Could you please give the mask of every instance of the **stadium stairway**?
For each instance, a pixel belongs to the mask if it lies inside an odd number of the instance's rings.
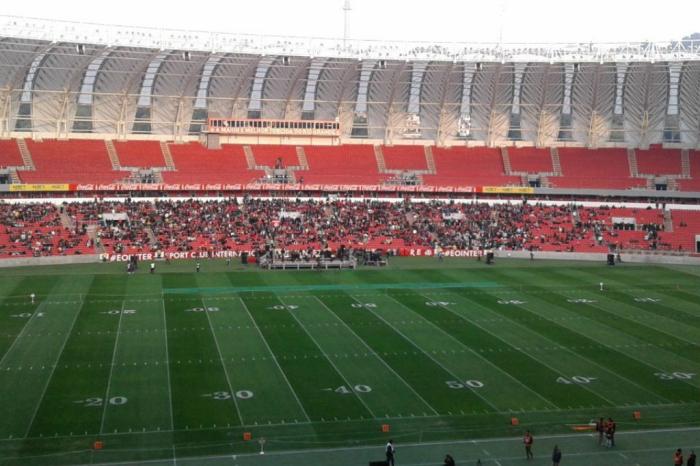
[[[35,165],[25,139],[17,139],[17,146],[19,149],[21,157],[23,162],[23,166],[28,170],[35,170]]]

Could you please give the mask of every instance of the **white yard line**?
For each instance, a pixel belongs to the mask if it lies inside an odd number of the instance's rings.
[[[531,332],[535,333],[551,343],[555,346],[560,348],[564,351],[574,355],[598,367],[602,370],[628,382],[633,385],[648,393],[664,400],[668,403],[672,403],[671,401],[653,392],[646,388],[639,385],[633,381],[603,366],[581,354],[558,343],[552,340],[545,335],[530,329],[526,326],[510,318],[500,314],[479,303],[474,304],[480,308],[485,309],[489,312],[508,322]],[[457,316],[479,327],[478,320],[469,318],[450,309],[445,308]],[[537,312],[533,310],[528,306],[521,306],[528,311],[538,316],[541,316]],[[457,295],[460,299],[465,299],[471,302],[468,298]],[[555,322],[551,322],[555,325],[560,325]],[[542,319],[550,320],[543,316]]]
[[[165,303],[164,295],[161,291],[161,303],[163,318],[163,330],[165,346],[165,360],[168,388],[169,411],[170,419],[170,427],[171,431],[174,430],[174,419],[172,397],[172,388],[170,370],[170,365],[168,343],[167,316],[166,318]]]
[[[222,367],[229,389],[239,420],[241,426],[244,426],[244,421],[239,406],[238,406],[236,393],[232,386],[225,360],[223,357],[218,340],[213,327],[206,304],[203,298],[199,298],[204,308],[204,313],[208,322],[209,326],[219,357]]]
[[[38,413],[44,399],[49,386],[64,350],[67,343],[73,331],[76,322],[83,309],[82,307],[76,312],[69,331],[66,334],[66,336],[54,362],[53,367],[47,379],[41,395],[25,432],[24,439],[28,438],[29,433]]]
[[[2,367],[6,359],[28,328],[33,319],[36,317],[40,309],[44,307],[44,302],[42,301],[27,320],[19,333],[15,337],[12,343],[3,356],[0,360],[0,367]]]
[[[383,317],[371,309],[366,309],[387,325],[392,330],[400,335],[412,345],[425,355],[446,372],[452,376],[456,380],[461,380],[462,378],[457,375],[445,366],[439,361],[418,345],[411,339]],[[485,398],[475,390],[470,391],[478,398],[479,398],[496,412],[500,409],[491,402]],[[444,332],[449,338],[453,339],[455,338]],[[460,344],[462,343],[455,339]],[[435,324],[428,322],[432,325]]]
[[[607,344],[608,340],[602,339],[602,340],[596,342],[613,351],[618,352],[640,363],[658,371],[663,372],[667,370],[659,367],[646,360],[639,359],[639,358],[628,352],[622,351],[622,348]],[[590,335],[585,333],[574,327],[565,326],[563,319],[560,324],[550,317],[539,313],[535,313],[540,317],[548,321],[561,326],[572,332],[584,337],[590,339]],[[584,316],[584,320],[607,328],[612,331],[620,333],[620,331],[611,327],[607,327],[603,324],[597,321]],[[578,316],[580,315],[575,312],[571,311],[562,305],[558,305],[549,303],[549,304],[565,311],[568,313]],[[644,341],[632,336],[627,335],[631,338],[639,342],[643,342]],[[682,381],[689,385],[697,388],[697,386],[687,381]],[[634,347],[641,347],[645,345],[634,345]],[[655,347],[657,345],[650,344]]]
[[[271,349],[268,343],[254,319],[243,299],[239,296],[238,298],[247,314],[254,327],[258,333],[269,353],[270,358],[273,360],[298,404],[307,422],[311,422],[311,420],[296,392],[293,388],[286,375],[279,363],[276,356]]]
[[[555,409],[560,409],[557,405],[523,383],[511,374],[463,343],[433,323],[426,319],[415,311],[390,295],[383,295],[399,304],[401,306],[416,314],[422,320],[438,329],[441,332],[458,343],[457,344],[476,356],[482,361],[493,368],[498,372],[504,375],[512,380],[529,392],[543,401]],[[421,293],[417,293],[421,296],[428,300],[433,301],[431,298]],[[449,310],[447,307],[441,306],[442,308]]]
[[[634,319],[626,315],[611,311],[606,307],[601,306],[602,303],[585,304],[585,305],[604,312],[621,319],[630,321],[648,329],[654,331],[664,334],[665,336],[674,338],[684,342],[690,345],[696,345],[697,343],[679,335],[672,333],[660,328],[651,326],[654,324],[648,324],[641,320]],[[618,303],[623,305],[640,311],[645,315],[655,318],[662,318],[657,314],[652,313],[634,305],[625,303]],[[617,306],[618,302],[602,295],[602,299],[606,300],[607,303]],[[676,353],[672,353],[674,356],[685,359],[686,358]],[[667,323],[682,325],[675,322],[668,322],[667,318]],[[696,364],[694,361],[688,360],[690,362]],[[563,296],[567,295],[559,294]],[[571,296],[566,297],[571,298]]]
[[[338,368],[327,353],[323,349],[310,332],[308,331],[294,314],[294,312],[288,312],[298,324],[302,330],[306,333],[322,354],[331,365],[351,391],[360,402],[367,410],[374,419],[379,419],[376,415],[354,389],[352,385]],[[277,299],[280,303],[284,304],[281,298],[277,297]]]
[[[516,321],[507,317],[500,316],[519,327],[535,333],[556,346],[563,348],[564,351],[574,355],[598,367],[602,370],[635,386],[643,391],[648,393],[669,403],[673,403],[671,401],[660,395],[659,395],[616,372],[590,359],[586,356],[573,350],[561,345],[547,337],[546,335],[532,330]],[[540,315],[534,311],[530,310],[529,306],[521,306],[536,315]],[[452,311],[455,314],[473,323],[473,319],[469,319]],[[477,304],[480,307],[488,309],[484,306]],[[496,312],[490,311],[497,315],[501,315]]]
[[[109,394],[111,387],[112,375],[114,370],[115,364],[120,330],[123,317],[124,313],[125,301],[122,301],[119,317],[118,325],[114,344],[113,353],[110,367],[109,372],[107,385],[103,399],[103,409],[100,427],[100,433],[104,433],[104,427],[106,416],[107,409],[109,404]]]
[[[531,355],[518,350],[512,345],[497,335],[482,326],[472,322],[472,324],[506,345],[511,348],[515,349],[536,362],[548,368],[560,376],[566,377],[567,375],[543,361]],[[585,385],[581,384],[576,385],[583,389],[607,402],[612,406],[618,406],[618,404],[608,399],[604,396],[592,390]],[[439,306],[442,308],[454,314],[454,313],[445,306]]]
[[[322,300],[315,296],[313,297],[336,319],[366,347],[372,355],[373,355],[400,380],[404,383],[409,390],[415,394],[435,415],[439,415],[438,411],[434,408],[401,376],[382,358],[348,325],[329,308]],[[352,299],[359,303],[358,300],[351,296]]]

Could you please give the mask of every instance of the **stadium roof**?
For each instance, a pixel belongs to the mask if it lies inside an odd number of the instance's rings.
[[[596,62],[624,62],[691,61],[700,60],[700,41],[578,43],[507,43],[485,42],[470,43],[452,42],[386,41],[290,36],[239,34],[205,31],[125,26],[0,15],[0,35],[15,38],[134,47],[268,55],[319,56],[333,58],[410,60],[469,62],[548,62],[553,63]]]

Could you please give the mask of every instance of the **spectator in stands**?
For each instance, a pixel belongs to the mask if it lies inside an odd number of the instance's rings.
[[[610,209],[580,208],[569,206],[546,206],[530,203],[493,205],[474,203],[449,203],[434,201],[425,203],[333,200],[322,202],[279,199],[261,200],[247,196],[240,201],[234,198],[223,201],[196,200],[147,202],[137,200],[78,203],[66,203],[63,207],[75,224],[74,228],[62,227],[57,207],[44,203],[13,206],[0,204],[0,228],[4,229],[8,240],[0,243],[0,255],[50,255],[89,252],[95,246],[109,253],[133,254],[143,252],[208,252],[231,250],[249,250],[267,247],[271,250],[330,249],[335,252],[341,244],[360,249],[430,248],[447,252],[454,249],[518,250],[607,251],[609,242],[625,247],[629,244],[622,240],[611,224]],[[656,248],[659,229],[652,226],[647,230],[648,238],[637,243],[634,247]],[[124,213],[127,219],[101,224],[102,213]],[[93,225],[96,231],[94,245],[88,237],[87,225]]]

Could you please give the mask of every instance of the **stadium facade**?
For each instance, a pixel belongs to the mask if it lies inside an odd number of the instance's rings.
[[[115,138],[187,140],[198,139],[209,118],[338,121],[342,143],[502,146],[511,145],[606,147],[647,147],[654,144],[683,148],[700,147],[700,42],[605,44],[463,44],[397,43],[240,35],[125,27],[52,21],[4,16],[0,18],[0,136],[60,138]],[[285,137],[267,137],[266,142],[284,142]]]

